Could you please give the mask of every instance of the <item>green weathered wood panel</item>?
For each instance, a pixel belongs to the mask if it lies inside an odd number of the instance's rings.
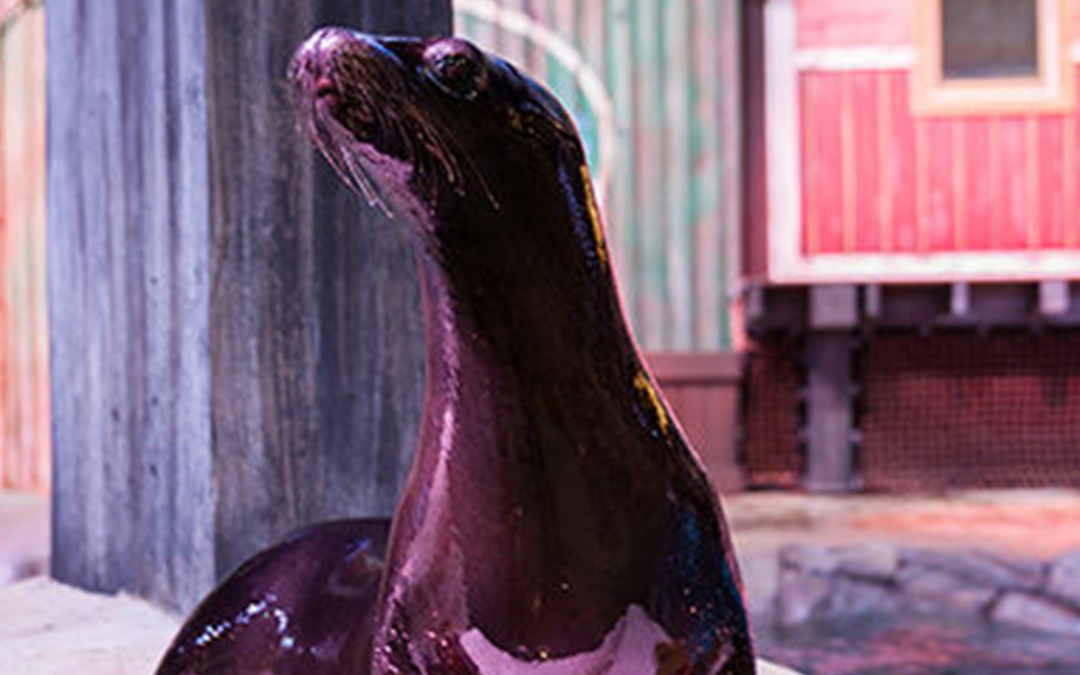
[[[624,302],[643,348],[652,351],[710,351],[730,346],[730,300],[734,289],[740,212],[738,91],[739,87],[739,4],[735,0],[462,0],[456,3],[459,32],[506,56],[552,88],[578,121],[596,177],[611,176],[608,184],[601,186],[613,254],[619,273]],[[582,74],[573,72],[537,35],[550,30],[571,46],[588,69],[600,77],[613,108],[610,131],[616,140],[616,155],[603,157],[600,140],[605,122],[582,87]],[[505,27],[507,13],[524,14],[532,23],[531,33],[523,36]],[[484,8],[497,8],[496,20],[478,19]]]

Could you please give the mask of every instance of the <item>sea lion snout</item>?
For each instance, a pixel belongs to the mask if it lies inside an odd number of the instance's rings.
[[[392,210],[413,212],[434,210],[440,197],[465,194],[467,184],[483,196],[486,209],[493,201],[477,166],[474,140],[505,125],[488,119],[502,110],[505,101],[493,107],[484,97],[495,81],[492,62],[482,50],[461,38],[402,38],[370,35],[333,27],[319,29],[302,44],[292,59],[288,73],[301,125],[307,128],[308,135],[345,182],[389,214]]]
[[[372,70],[386,67],[382,61],[397,61],[396,57],[374,38],[344,28],[329,27],[316,30],[296,52],[289,67],[288,76],[294,87],[302,109],[313,115],[318,114],[320,106],[325,106],[327,114],[337,117],[341,112],[341,106],[348,92],[362,92],[364,83],[378,80]],[[360,122],[370,122],[372,111],[365,98],[352,95],[350,99],[350,113],[357,116]]]

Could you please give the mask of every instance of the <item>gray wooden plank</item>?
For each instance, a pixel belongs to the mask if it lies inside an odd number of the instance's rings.
[[[449,0],[225,3],[152,0],[55,0],[48,6],[48,192],[54,464],[54,575],[65,581],[100,590],[127,590],[177,608],[188,608],[221,574],[294,527],[333,516],[388,516],[410,460],[422,392],[422,337],[412,253],[399,227],[385,222],[344,189],[297,131],[283,79],[289,56],[310,30],[334,22],[383,33],[450,33]]]

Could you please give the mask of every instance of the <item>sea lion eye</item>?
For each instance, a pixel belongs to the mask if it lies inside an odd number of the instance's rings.
[[[471,101],[483,90],[487,80],[486,60],[480,51],[467,42],[457,39],[450,39],[438,42],[430,46],[425,53],[426,68],[429,78],[442,90],[456,97]]]

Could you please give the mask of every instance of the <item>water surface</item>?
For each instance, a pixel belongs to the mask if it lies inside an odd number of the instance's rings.
[[[1080,675],[1080,639],[1067,638],[1024,629],[990,626],[977,620],[936,617],[904,617],[900,618],[862,618],[855,620],[819,622],[784,630],[758,629],[758,649],[763,657],[798,670],[807,675]]]

